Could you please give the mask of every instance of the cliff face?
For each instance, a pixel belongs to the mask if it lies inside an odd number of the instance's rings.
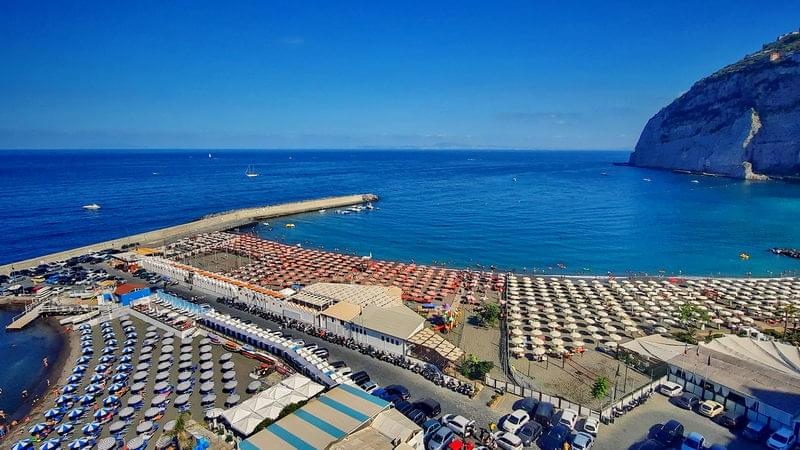
[[[784,37],[737,62],[698,82],[687,92],[659,112],[648,121],[630,158],[630,164],[635,166],[703,172],[741,178],[757,178],[761,175],[784,177],[800,177],[800,34],[796,33]]]

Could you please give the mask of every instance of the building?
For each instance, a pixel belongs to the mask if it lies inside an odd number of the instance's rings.
[[[712,399],[722,404],[726,409],[746,414],[749,419],[765,423],[771,428],[789,427],[796,433],[800,432],[800,367],[800,352],[797,347],[781,343],[728,335],[680,353],[667,360],[669,367],[668,380],[682,385],[685,391],[696,394],[703,399]]]
[[[294,449],[302,450],[329,449],[348,450],[352,449],[370,450],[404,448],[423,449],[423,434],[421,428],[392,408],[391,403],[366,393],[359,388],[348,385],[339,385],[315,399],[310,400],[306,405],[238,444],[241,450]]]
[[[130,283],[126,283],[117,286],[113,293],[114,297],[121,305],[126,306],[130,305],[133,301],[148,297],[151,295],[151,291],[149,287],[145,285]]]

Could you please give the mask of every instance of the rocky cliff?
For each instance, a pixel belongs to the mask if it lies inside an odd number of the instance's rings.
[[[629,162],[633,166],[691,171],[699,173],[709,173],[739,178],[784,177],[800,177],[800,33],[796,32],[784,36],[756,52],[696,83],[685,93],[650,119],[644,129]]]

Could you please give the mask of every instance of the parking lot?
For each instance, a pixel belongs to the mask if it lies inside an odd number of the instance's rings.
[[[707,446],[716,443],[726,445],[729,450],[747,450],[766,449],[765,445],[752,442],[733,434],[727,429],[693,411],[685,410],[672,405],[667,398],[659,394],[654,394],[645,404],[617,419],[614,424],[602,427],[597,441],[594,450],[607,450],[636,449],[637,445],[646,440],[652,428],[671,419],[676,419],[684,425],[686,434],[693,431],[699,432],[705,437]]]

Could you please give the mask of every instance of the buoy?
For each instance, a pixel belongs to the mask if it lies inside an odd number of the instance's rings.
[[[743,252],[739,254],[740,259],[743,260],[748,260],[750,259],[750,255],[747,253]]]

